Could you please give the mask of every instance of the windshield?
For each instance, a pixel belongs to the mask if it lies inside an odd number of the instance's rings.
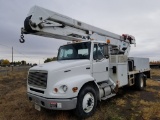
[[[58,60],[66,60],[81,59],[88,59],[90,58],[90,54],[91,42],[85,42],[83,43],[70,44],[63,46],[62,45],[59,49],[58,58],[57,56]]]

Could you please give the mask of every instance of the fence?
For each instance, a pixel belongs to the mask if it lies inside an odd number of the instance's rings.
[[[159,64],[155,65],[157,64],[152,64],[151,63],[150,68],[156,69],[160,69],[160,65]]]
[[[16,72],[21,71],[28,71],[30,67],[31,66],[17,66],[15,67],[1,67],[0,70],[0,76],[7,76],[11,71],[12,73],[12,70]]]

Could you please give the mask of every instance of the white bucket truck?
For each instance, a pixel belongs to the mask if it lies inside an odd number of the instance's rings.
[[[97,101],[105,100],[111,97],[116,95],[118,88],[125,86],[135,86],[138,90],[142,90],[146,85],[146,78],[151,76],[150,75],[149,58],[144,58],[128,57],[131,45],[131,44],[135,44],[135,39],[132,35],[124,34],[121,36],[84,23],[54,12],[48,10],[34,5],[31,9],[27,17],[24,22],[24,26],[21,30],[22,33],[20,41],[22,44],[24,41],[23,34],[31,34],[46,37],[61,39],[66,40],[72,42],[68,44],[61,46],[58,51],[57,61],[47,63],[30,68],[28,76],[27,87],[27,92],[29,100],[34,103],[36,109],[41,110],[41,107],[48,109],[59,110],[68,110],[75,109],[75,113],[80,117],[83,118],[91,116],[95,112],[97,104]]]

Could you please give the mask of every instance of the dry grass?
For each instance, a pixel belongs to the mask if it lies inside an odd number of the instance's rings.
[[[138,101],[137,100],[133,100],[132,102],[131,100],[131,105],[134,107],[136,107],[138,103]]]
[[[140,97],[140,93],[138,92],[135,94],[128,94],[125,96],[126,98],[137,99]]]
[[[141,106],[140,110],[141,108],[142,113],[142,117],[146,120],[150,120],[153,116],[153,114],[155,118],[160,118],[160,102],[153,102],[149,101],[151,102],[142,100],[139,102]]]
[[[151,75],[153,76],[157,75],[155,76],[160,76],[160,69],[152,69],[151,71]]]
[[[91,117],[86,120],[135,120],[139,119],[150,120],[154,119],[156,120],[160,119],[160,82],[149,79],[147,82],[147,86],[146,90],[140,92],[133,89],[125,89],[120,90],[120,94],[116,96],[105,101],[103,101],[99,104],[98,105],[95,114]],[[0,76],[0,120],[37,120],[35,119],[44,120],[74,120],[79,119],[72,113],[75,111],[56,111],[44,110],[43,108],[41,112],[35,110],[33,105],[32,103],[28,101],[26,93],[26,83],[27,71],[22,71],[20,72],[11,72],[6,76]],[[153,75],[160,76],[158,71],[156,70],[152,70]]]
[[[160,90],[157,95],[157,96],[160,100]]]
[[[146,88],[146,91],[151,92],[155,92],[156,94],[157,90],[156,89],[150,88]]]
[[[147,81],[147,85],[150,86],[160,86],[160,82],[155,81],[151,79],[148,79]],[[160,75],[159,74],[159,76],[160,76]]]
[[[14,79],[12,80],[19,79],[26,79],[27,77],[27,73],[29,72],[25,71],[17,71],[19,72],[15,71],[17,72],[13,71],[14,72],[10,71],[9,71],[7,75],[6,74],[4,75],[0,75],[0,80],[9,79]]]
[[[123,99],[120,98],[116,100],[116,105],[121,106],[122,106],[122,107],[126,105],[126,101],[127,100]]]

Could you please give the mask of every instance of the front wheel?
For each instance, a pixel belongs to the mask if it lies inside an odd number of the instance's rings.
[[[77,116],[81,118],[85,118],[91,116],[95,111],[97,104],[97,100],[95,88],[94,90],[93,87],[89,86],[84,86],[81,90],[78,96],[77,106],[76,107],[76,111],[75,111]]]

